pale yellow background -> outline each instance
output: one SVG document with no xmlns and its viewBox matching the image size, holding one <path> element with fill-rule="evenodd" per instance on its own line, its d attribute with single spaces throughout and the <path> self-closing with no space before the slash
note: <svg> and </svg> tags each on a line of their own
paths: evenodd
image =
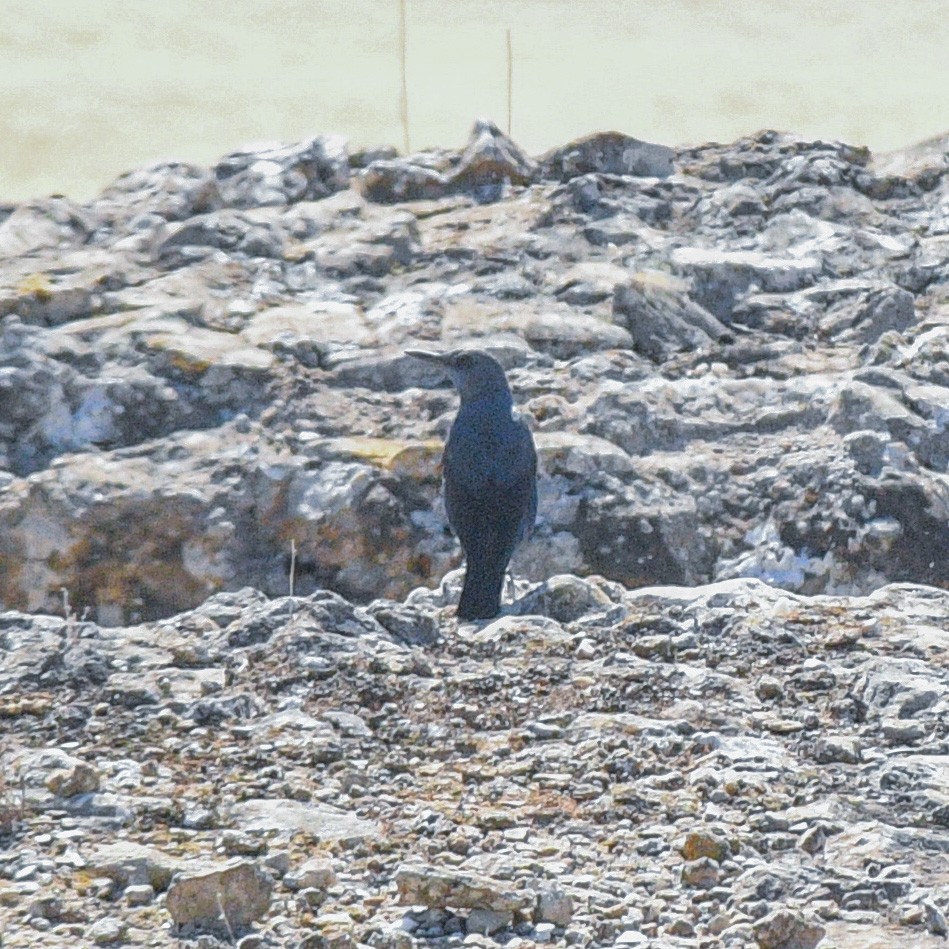
<svg viewBox="0 0 949 949">
<path fill-rule="evenodd" d="M 612 129 L 668 144 L 731 139 L 762 127 L 789 129 L 813 137 L 833 137 L 885 151 L 949 131 L 949 0 L 408 0 L 408 74 L 412 146 L 460 146 L 474 117 L 484 115 L 506 124 L 505 28 L 511 27 L 515 55 L 513 136 L 533 154 L 590 131 Z M 0 200 L 59 192 L 85 199 L 127 168 L 167 157 L 207 162 L 238 145 L 256 140 L 299 139 L 321 131 L 341 131 L 354 144 L 402 144 L 399 116 L 398 3 L 390 0 L 0 0 Z"/>
</svg>

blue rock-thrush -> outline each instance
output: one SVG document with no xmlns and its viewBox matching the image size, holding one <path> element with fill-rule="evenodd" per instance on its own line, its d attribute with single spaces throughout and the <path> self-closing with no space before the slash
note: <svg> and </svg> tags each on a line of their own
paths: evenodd
<svg viewBox="0 0 949 949">
<path fill-rule="evenodd" d="M 503 368 L 494 358 L 480 350 L 457 350 L 443 354 L 409 349 L 406 354 L 438 365 L 451 380 L 460 394 L 460 407 L 449 434 L 443 457 L 444 495 L 449 524 L 461 543 L 466 559 L 466 573 L 457 613 L 462 620 L 486 619 L 498 616 L 505 574 L 516 545 L 531 532 L 537 512 L 536 453 L 530 429 L 514 410 L 512 396 Z"/>
</svg>

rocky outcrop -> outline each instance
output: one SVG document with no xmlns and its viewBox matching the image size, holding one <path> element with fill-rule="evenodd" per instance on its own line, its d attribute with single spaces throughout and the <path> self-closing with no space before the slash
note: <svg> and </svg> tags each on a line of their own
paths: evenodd
<svg viewBox="0 0 949 949">
<path fill-rule="evenodd" d="M 864 594 L 892 580 L 949 586 L 949 239 L 947 162 L 937 143 L 891 156 L 768 132 L 729 144 L 672 150 L 613 133 L 597 134 L 533 160 L 491 122 L 478 122 L 466 149 L 398 157 L 390 148 L 350 154 L 335 137 L 243 149 L 208 168 L 172 163 L 128 173 L 86 206 L 55 198 L 18 206 L 0 225 L 6 260 L 0 283 L 0 605 L 30 611 L 71 611 L 106 624 L 154 620 L 195 606 L 212 593 L 251 584 L 272 595 L 329 588 L 357 601 L 403 598 L 415 585 L 434 585 L 459 558 L 438 499 L 438 456 L 454 400 L 429 370 L 402 355 L 405 346 L 482 345 L 504 362 L 541 453 L 540 522 L 516 567 L 533 581 L 561 573 L 598 573 L 629 586 L 757 576 L 795 592 Z"/>
</svg>

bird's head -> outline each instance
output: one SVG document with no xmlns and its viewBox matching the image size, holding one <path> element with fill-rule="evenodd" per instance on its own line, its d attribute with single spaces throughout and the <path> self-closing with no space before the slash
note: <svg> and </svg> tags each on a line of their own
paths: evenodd
<svg viewBox="0 0 949 949">
<path fill-rule="evenodd" d="M 494 358 L 483 351 L 474 349 L 460 349 L 442 353 L 420 350 L 406 350 L 406 354 L 439 366 L 458 390 L 462 403 L 488 398 L 497 398 L 511 400 L 510 391 L 503 368 Z"/>
</svg>

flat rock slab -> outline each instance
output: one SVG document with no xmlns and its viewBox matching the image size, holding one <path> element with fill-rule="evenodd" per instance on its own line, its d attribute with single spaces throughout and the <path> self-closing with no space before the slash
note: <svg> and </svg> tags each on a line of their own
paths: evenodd
<svg viewBox="0 0 949 949">
<path fill-rule="evenodd" d="M 154 848 L 128 841 L 100 846 L 87 856 L 87 867 L 100 875 L 111 879 L 124 889 L 130 885 L 148 884 L 157 892 L 162 892 L 167 888 L 174 874 L 184 868 L 184 861 Z"/>
<path fill-rule="evenodd" d="M 352 345 L 365 345 L 371 341 L 372 335 L 359 308 L 351 304 L 322 302 L 306 306 L 281 306 L 269 308 L 253 316 L 241 333 L 244 339 L 255 346 L 271 349 L 280 337 L 303 338 L 319 344 L 336 342 Z"/>
<path fill-rule="evenodd" d="M 492 879 L 471 873 L 454 871 L 428 866 L 403 864 L 396 872 L 395 877 L 401 903 L 412 905 L 424 905 L 430 908 L 461 908 L 506 912 L 522 909 L 534 901 L 534 893 L 516 890 L 511 883 Z"/>
<path fill-rule="evenodd" d="M 243 831 L 266 831 L 303 832 L 321 841 L 334 840 L 349 840 L 380 836 L 380 827 L 374 822 L 361 819 L 352 814 L 329 805 L 304 803 L 288 799 L 250 799 L 233 806 L 232 817 Z"/>
<path fill-rule="evenodd" d="M 944 949 L 947 943 L 944 936 L 913 931 L 910 936 L 907 930 L 896 926 L 884 925 L 867 926 L 841 921 L 829 921 L 826 925 L 825 939 L 828 946 L 833 946 L 837 949 L 891 949 L 896 946 L 910 945 L 915 949 Z"/>
<path fill-rule="evenodd" d="M 670 259 L 673 266 L 686 271 L 715 271 L 725 274 L 746 274 L 760 283 L 764 291 L 785 292 L 799 289 L 811 283 L 821 272 L 821 262 L 813 257 L 797 258 L 780 258 L 753 251 L 728 251 L 716 249 L 693 247 L 681 247 L 672 252 Z"/>
</svg>

